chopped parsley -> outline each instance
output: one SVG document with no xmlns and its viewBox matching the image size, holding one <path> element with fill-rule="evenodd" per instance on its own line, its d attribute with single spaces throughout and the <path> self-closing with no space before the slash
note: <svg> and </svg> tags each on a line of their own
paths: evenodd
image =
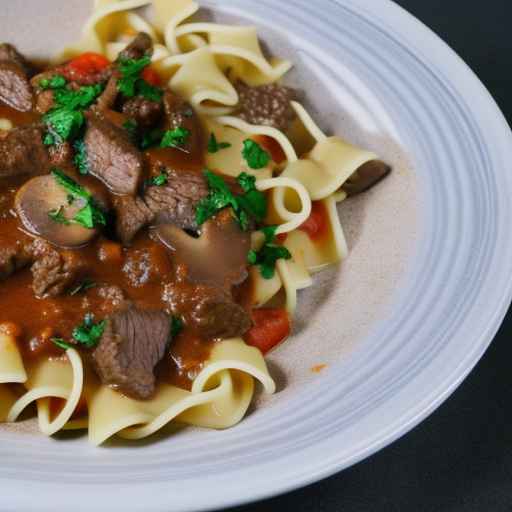
<svg viewBox="0 0 512 512">
<path fill-rule="evenodd" d="M 242 151 L 242 155 L 251 169 L 261 169 L 267 166 L 271 159 L 270 154 L 263 149 L 258 143 L 251 139 L 246 139 L 244 142 L 244 147 Z"/>
<path fill-rule="evenodd" d="M 93 103 L 103 90 L 103 85 L 98 84 L 89 86 L 82 86 L 77 91 L 64 86 L 54 89 L 54 96 L 55 106 L 42 117 L 43 121 L 48 127 L 50 137 L 45 137 L 45 144 L 49 145 L 72 139 L 77 137 L 85 122 L 83 111 Z"/>
<path fill-rule="evenodd" d="M 211 133 L 208 143 L 208 147 L 207 148 L 209 153 L 213 154 L 218 152 L 223 149 L 227 149 L 227 148 L 231 147 L 231 144 L 226 142 L 218 142 L 216 137 L 214 133 Z"/>
<path fill-rule="evenodd" d="M 69 296 L 74 296 L 80 293 L 88 290 L 97 286 L 97 284 L 89 279 L 86 279 L 83 281 L 69 292 Z"/>
<path fill-rule="evenodd" d="M 40 80 L 38 84 L 40 88 L 44 90 L 49 89 L 57 89 L 65 86 L 67 82 L 65 78 L 63 76 L 59 75 L 54 75 L 53 77 L 46 79 L 44 79 Z"/>
<path fill-rule="evenodd" d="M 61 224 L 68 225 L 72 223 L 64 216 L 64 212 L 63 211 L 64 207 L 62 205 L 61 207 L 57 209 L 51 210 L 48 212 L 48 216 L 55 222 Z"/>
<path fill-rule="evenodd" d="M 105 214 L 95 201 L 90 192 L 64 173 L 59 168 L 53 168 L 51 172 L 57 183 L 65 189 L 68 194 L 68 204 L 69 202 L 69 195 L 75 199 L 81 199 L 86 201 L 85 206 L 71 219 L 64 218 L 62 205 L 57 211 L 53 210 L 48 213 L 51 218 L 57 222 L 64 224 L 70 224 L 72 223 L 79 224 L 88 229 L 93 229 L 99 225 L 106 225 L 106 219 Z"/>
<path fill-rule="evenodd" d="M 43 137 L 43 144 L 47 146 L 51 146 L 55 144 L 55 138 L 51 133 L 47 132 Z"/>
<path fill-rule="evenodd" d="M 198 203 L 196 207 L 196 222 L 201 225 L 216 214 L 221 210 L 227 207 L 231 207 L 238 222 L 242 230 L 247 231 L 249 228 L 251 218 L 261 222 L 266 215 L 267 209 L 267 203 L 265 195 L 256 189 L 255 184 L 255 178 L 243 173 L 238 177 L 238 181 L 245 193 L 242 195 L 234 195 L 221 177 L 206 169 L 204 173 L 209 189 L 209 195 Z"/>
<path fill-rule="evenodd" d="M 119 90 L 125 97 L 130 98 L 139 95 L 151 101 L 159 102 L 162 99 L 163 93 L 161 89 L 151 85 L 141 77 L 141 73 L 151 62 L 150 56 L 145 56 L 140 59 L 128 59 L 120 61 L 118 67 L 122 75 L 117 84 Z"/>
<path fill-rule="evenodd" d="M 179 335 L 183 328 L 183 321 L 178 317 L 173 316 L 171 320 L 171 338 L 173 339 L 177 336 Z"/>
<path fill-rule="evenodd" d="M 104 331 L 106 324 L 106 320 L 96 323 L 94 321 L 94 315 L 90 313 L 86 314 L 82 323 L 73 329 L 72 333 L 73 343 L 67 342 L 63 338 L 55 337 L 51 338 L 52 342 L 61 348 L 65 350 L 72 348 L 77 344 L 85 346 L 87 348 L 94 348 L 98 343 Z"/>
<path fill-rule="evenodd" d="M 181 127 L 177 127 L 176 129 L 170 130 L 165 131 L 159 146 L 163 148 L 171 147 L 176 148 L 183 147 L 187 142 L 191 134 L 191 133 L 188 129 Z"/>
<path fill-rule="evenodd" d="M 75 155 L 73 161 L 78 170 L 80 174 L 84 175 L 88 175 L 88 168 L 87 153 L 85 144 L 83 139 L 78 139 L 74 142 L 73 146 L 75 150 Z"/>
<path fill-rule="evenodd" d="M 167 172 L 163 171 L 158 175 L 153 177 L 149 180 L 148 184 L 154 186 L 158 186 L 158 187 L 166 185 L 168 182 L 168 177 Z"/>
<path fill-rule="evenodd" d="M 274 243 L 276 238 L 276 232 L 277 226 L 267 226 L 261 230 L 265 236 L 265 243 L 259 251 L 250 250 L 248 256 L 248 264 L 259 266 L 260 272 L 264 279 L 272 279 L 275 274 L 275 266 L 277 261 L 281 259 L 287 260 L 291 259 L 291 255 L 287 248 L 283 246 Z"/>
</svg>

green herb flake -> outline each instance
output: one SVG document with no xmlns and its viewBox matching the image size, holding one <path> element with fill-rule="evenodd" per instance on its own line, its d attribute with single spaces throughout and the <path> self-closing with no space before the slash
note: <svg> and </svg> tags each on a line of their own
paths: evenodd
<svg viewBox="0 0 512 512">
<path fill-rule="evenodd" d="M 209 153 L 212 154 L 219 152 L 220 150 L 229 148 L 232 146 L 230 143 L 224 142 L 218 142 L 216 137 L 214 133 L 211 133 L 208 143 L 208 147 L 207 148 Z"/>
<path fill-rule="evenodd" d="M 161 186 L 165 186 L 168 182 L 168 176 L 166 172 L 161 172 L 159 175 L 155 176 L 149 180 L 149 185 L 161 187 Z"/>
<path fill-rule="evenodd" d="M 74 340 L 88 348 L 92 348 L 97 345 L 104 331 L 106 324 L 105 320 L 94 324 L 94 315 L 89 313 L 85 315 L 83 323 L 73 329 L 72 336 Z"/>
<path fill-rule="evenodd" d="M 157 102 L 161 102 L 163 95 L 163 91 L 159 88 L 150 84 L 142 79 L 138 79 L 135 84 L 136 91 L 138 95 L 150 101 Z"/>
<path fill-rule="evenodd" d="M 63 208 L 64 208 L 62 205 L 59 209 L 49 210 L 48 215 L 54 222 L 65 225 L 70 225 L 71 221 L 64 216 Z"/>
<path fill-rule="evenodd" d="M 87 152 L 85 143 L 83 139 L 78 139 L 74 142 L 73 146 L 75 150 L 75 155 L 73 161 L 79 171 L 79 173 L 83 175 L 87 175 L 89 171 L 88 172 L 88 167 Z"/>
<path fill-rule="evenodd" d="M 74 347 L 73 346 L 73 345 L 67 342 L 62 338 L 57 337 L 53 337 L 52 336 L 51 341 L 60 348 L 64 350 L 66 350 Z"/>
<path fill-rule="evenodd" d="M 183 329 L 183 322 L 179 317 L 173 316 L 171 320 L 171 339 L 173 339 L 177 337 Z"/>
<path fill-rule="evenodd" d="M 47 146 L 51 146 L 55 144 L 55 138 L 51 133 L 47 132 L 43 137 L 43 144 Z"/>
<path fill-rule="evenodd" d="M 84 123 L 85 119 L 83 113 L 79 111 L 70 110 L 66 108 L 57 108 L 50 111 L 43 116 L 43 120 L 47 125 L 50 130 L 51 134 L 54 138 L 54 142 L 60 142 L 74 137 L 78 134 Z"/>
<path fill-rule="evenodd" d="M 73 289 L 69 291 L 69 295 L 74 296 L 82 292 L 84 292 L 97 286 L 97 284 L 89 279 L 86 279 L 83 281 Z"/>
<path fill-rule="evenodd" d="M 183 147 L 186 143 L 192 132 L 185 128 L 179 127 L 172 130 L 167 130 L 164 134 L 161 141 L 160 146 L 161 148 L 174 147 L 174 148 Z"/>
<path fill-rule="evenodd" d="M 251 139 L 246 139 L 244 142 L 244 147 L 242 151 L 242 155 L 251 169 L 261 169 L 267 166 L 271 160 L 270 154 L 263 149 L 258 143 Z"/>
<path fill-rule="evenodd" d="M 65 78 L 63 76 L 59 75 L 54 75 L 54 76 L 48 79 L 43 79 L 39 81 L 39 87 L 44 90 L 49 89 L 56 89 L 61 88 L 65 86 L 67 82 Z"/>
<path fill-rule="evenodd" d="M 159 102 L 162 100 L 163 92 L 160 88 L 153 86 L 140 77 L 141 72 L 152 62 L 150 56 L 145 56 L 140 59 L 126 59 L 119 62 L 118 67 L 121 73 L 121 77 L 117 82 L 118 89 L 125 97 L 130 98 L 139 95 L 151 101 Z"/>
<path fill-rule="evenodd" d="M 247 260 L 249 264 L 259 266 L 260 272 L 264 279 L 272 279 L 275 274 L 275 270 L 276 262 L 281 259 L 288 260 L 292 257 L 287 248 L 283 246 L 275 244 L 277 226 L 267 226 L 261 230 L 265 236 L 265 243 L 259 251 L 249 251 Z"/>
</svg>

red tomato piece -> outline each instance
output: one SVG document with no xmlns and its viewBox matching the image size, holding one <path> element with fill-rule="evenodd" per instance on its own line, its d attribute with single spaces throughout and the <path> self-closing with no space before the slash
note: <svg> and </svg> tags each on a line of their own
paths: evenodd
<svg viewBox="0 0 512 512">
<path fill-rule="evenodd" d="M 93 82 L 96 76 L 110 65 L 110 61 L 102 55 L 92 52 L 87 52 L 72 59 L 62 67 L 62 74 L 69 80 L 84 83 Z"/>
<path fill-rule="evenodd" d="M 148 66 L 142 71 L 141 76 L 146 82 L 153 86 L 160 86 L 162 82 L 160 76 L 157 71 L 153 68 Z"/>
<path fill-rule="evenodd" d="M 314 201 L 312 204 L 312 211 L 309 217 L 298 229 L 304 231 L 313 241 L 320 238 L 327 234 L 328 226 L 328 214 L 325 205 L 319 201 Z"/>
<path fill-rule="evenodd" d="M 263 149 L 269 153 L 272 159 L 275 163 L 280 164 L 286 160 L 286 156 L 280 144 L 273 138 L 269 136 L 263 135 L 256 135 L 251 138 L 260 145 Z"/>
<path fill-rule="evenodd" d="M 283 309 L 271 308 L 262 308 L 253 310 L 252 315 L 254 325 L 248 333 L 244 337 L 247 344 L 258 348 L 264 355 L 272 349 L 285 340 L 289 335 L 291 331 L 291 323 L 287 311 Z"/>
</svg>

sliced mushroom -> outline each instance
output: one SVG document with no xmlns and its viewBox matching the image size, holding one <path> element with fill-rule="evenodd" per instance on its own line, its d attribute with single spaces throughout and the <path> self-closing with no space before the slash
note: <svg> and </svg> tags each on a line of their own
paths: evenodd
<svg viewBox="0 0 512 512">
<path fill-rule="evenodd" d="M 343 185 L 343 189 L 350 197 L 367 191 L 391 173 L 392 169 L 388 164 L 380 160 L 371 160 L 360 167 L 352 177 Z"/>
<path fill-rule="evenodd" d="M 175 262 L 187 266 L 189 280 L 193 282 L 211 284 L 226 288 L 239 284 L 247 278 L 247 256 L 250 249 L 251 239 L 248 233 L 242 231 L 227 209 L 204 224 L 201 236 L 197 238 L 192 237 L 178 227 L 169 224 L 158 226 L 155 231 L 160 241 L 175 253 Z"/>
<path fill-rule="evenodd" d="M 85 245 L 97 235 L 97 229 L 89 229 L 74 223 L 65 223 L 67 219 L 72 219 L 86 204 L 85 199 L 76 198 L 72 200 L 68 195 L 65 189 L 59 185 L 51 174 L 34 178 L 28 181 L 18 192 L 15 199 L 15 208 L 19 218 L 29 232 L 45 239 L 55 245 L 64 248 L 75 248 Z M 57 221 L 60 216 L 61 222 Z"/>
</svg>

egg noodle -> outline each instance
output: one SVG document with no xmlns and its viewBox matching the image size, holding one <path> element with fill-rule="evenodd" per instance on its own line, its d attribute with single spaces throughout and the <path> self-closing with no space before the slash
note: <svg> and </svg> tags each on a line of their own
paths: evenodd
<svg viewBox="0 0 512 512">
<path fill-rule="evenodd" d="M 297 306 L 297 291 L 313 285 L 312 274 L 347 257 L 347 246 L 335 205 L 347 196 L 340 188 L 360 166 L 377 157 L 372 153 L 358 149 L 338 137 L 325 135 L 300 103 L 292 103 L 298 117 L 290 136 L 274 128 L 250 125 L 235 116 L 238 94 L 233 84 L 240 79 L 251 87 L 278 82 L 292 66 L 291 62 L 265 58 L 254 27 L 193 22 L 193 18 L 200 6 L 191 0 L 96 0 L 93 13 L 85 25 L 82 38 L 78 44 L 68 47 L 55 61 L 61 61 L 87 51 L 98 52 L 113 60 L 139 31 L 147 32 L 154 41 L 153 65 L 171 89 L 186 99 L 197 111 L 205 128 L 220 140 L 230 144 L 229 148 L 206 156 L 206 166 L 235 177 L 242 171 L 255 176 L 257 189 L 268 193 L 270 209 L 266 224 L 278 225 L 277 234 L 287 235 L 284 244 L 292 255 L 292 259 L 278 261 L 274 278 L 264 279 L 255 267 L 251 268 L 256 307 L 265 305 L 283 289 L 286 296 L 286 308 L 291 315 Z M 141 439 L 154 433 L 172 421 L 220 430 L 235 425 L 244 417 L 253 396 L 255 381 L 260 381 L 266 393 L 275 393 L 275 386 L 260 351 L 237 338 L 218 342 L 194 382 L 190 391 L 163 383 L 159 384 L 153 398 L 144 402 L 131 399 L 101 384 L 75 349 L 69 349 L 61 360 L 24 361 L 15 339 L 7 334 L 0 334 L 0 421 L 15 422 L 30 404 L 35 403 L 40 430 L 48 436 L 61 430 L 87 429 L 91 443 L 98 445 L 115 435 L 127 439 Z M 258 135 L 269 137 L 281 148 L 285 160 L 257 171 L 250 169 L 242 156 L 243 140 Z M 323 205 L 327 214 L 327 235 L 316 241 L 297 228 L 307 220 L 315 203 Z M 149 6 L 148 15 L 155 19 L 152 24 L 133 9 Z M 252 242 L 256 249 L 263 242 L 255 235 Z"/>
</svg>

